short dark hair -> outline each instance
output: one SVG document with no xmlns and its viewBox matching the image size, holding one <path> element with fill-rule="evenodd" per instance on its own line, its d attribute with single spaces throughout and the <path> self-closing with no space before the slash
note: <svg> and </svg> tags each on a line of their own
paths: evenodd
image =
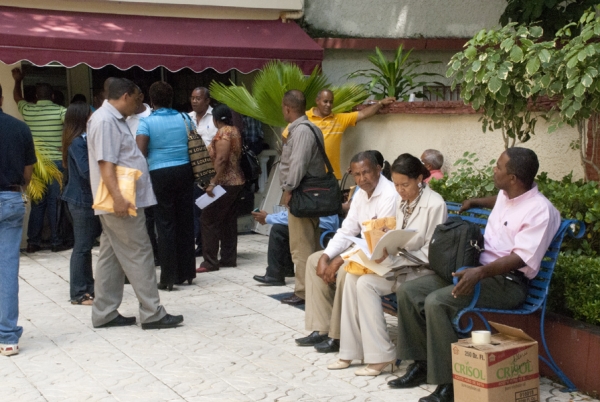
<svg viewBox="0 0 600 402">
<path fill-rule="evenodd" d="M 391 166 L 389 162 L 385 160 L 382 154 L 377 150 L 370 150 L 366 152 L 370 152 L 374 154 L 377 160 L 378 164 L 382 167 L 382 171 L 381 174 L 389 180 L 391 180 Z"/>
<path fill-rule="evenodd" d="M 324 88 L 319 91 L 316 98 L 318 99 L 320 98 L 322 94 L 326 92 L 331 93 L 332 97 L 334 96 L 333 91 L 327 88 Z"/>
<path fill-rule="evenodd" d="M 38 100 L 52 100 L 53 90 L 52 86 L 50 84 L 46 83 L 37 83 L 36 86 L 36 96 Z"/>
<path fill-rule="evenodd" d="M 163 107 L 169 108 L 172 106 L 173 98 L 173 89 L 171 85 L 163 81 L 157 81 L 152 84 L 149 89 L 149 94 L 150 100 L 154 108 L 157 109 Z"/>
<path fill-rule="evenodd" d="M 297 90 L 290 90 L 285 93 L 283 99 L 283 104 L 289 107 L 293 110 L 298 113 L 305 113 L 306 109 L 306 100 L 304 95 L 301 91 Z"/>
<path fill-rule="evenodd" d="M 381 166 L 378 161 L 377 158 L 373 152 L 369 151 L 365 151 L 357 153 L 353 156 L 350 162 L 350 165 L 360 162 L 364 161 L 368 161 L 374 169 L 378 166 Z"/>
<path fill-rule="evenodd" d="M 507 173 L 515 175 L 527 188 L 531 188 L 539 168 L 539 162 L 536 153 L 530 149 L 519 147 L 512 147 L 505 151 L 509 159 L 506 165 Z"/>
<path fill-rule="evenodd" d="M 128 79 L 124 78 L 118 78 L 110 77 L 112 78 L 109 83 L 108 90 L 107 99 L 112 100 L 116 100 L 120 98 L 125 94 L 133 95 L 137 90 L 141 92 L 139 88 L 135 83 Z"/>
<path fill-rule="evenodd" d="M 433 149 L 428 149 L 423 152 L 424 160 L 425 158 L 424 162 L 430 163 L 433 168 L 433 169 L 438 170 L 442 167 L 444 162 L 444 158 L 440 151 Z"/>
<path fill-rule="evenodd" d="M 204 97 L 208 99 L 210 99 L 210 92 L 208 88 L 204 87 L 197 87 L 192 90 L 192 93 L 196 91 L 200 91 L 202 92 Z"/>
<path fill-rule="evenodd" d="M 393 162 L 391 170 L 392 170 L 392 173 L 402 174 L 412 179 L 417 179 L 419 175 L 422 175 L 424 180 L 430 176 L 430 173 L 420 160 L 420 159 L 408 153 L 404 153 L 397 157 L 397 159 Z"/>
<path fill-rule="evenodd" d="M 213 114 L 213 118 L 215 121 L 219 121 L 225 123 L 226 125 L 233 126 L 233 122 L 232 113 L 231 109 L 226 105 L 224 104 L 220 104 L 214 108 L 212 114 Z"/>
</svg>

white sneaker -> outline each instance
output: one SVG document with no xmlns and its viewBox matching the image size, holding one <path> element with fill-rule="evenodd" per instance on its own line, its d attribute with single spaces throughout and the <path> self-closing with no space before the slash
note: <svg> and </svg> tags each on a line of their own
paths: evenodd
<svg viewBox="0 0 600 402">
<path fill-rule="evenodd" d="M 0 344 L 0 354 L 5 356 L 9 356 L 14 355 L 19 353 L 19 348 L 18 344 Z"/>
</svg>

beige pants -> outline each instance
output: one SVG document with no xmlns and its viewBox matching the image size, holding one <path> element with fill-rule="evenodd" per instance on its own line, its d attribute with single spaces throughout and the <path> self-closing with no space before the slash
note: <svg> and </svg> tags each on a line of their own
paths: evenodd
<svg viewBox="0 0 600 402">
<path fill-rule="evenodd" d="M 396 359 L 396 348 L 390 339 L 381 302 L 381 296 L 392 293 L 392 287 L 394 282 L 375 274 L 368 274 L 359 276 L 347 273 L 344 288 L 342 304 L 341 329 L 341 335 L 339 358 L 345 360 L 362 360 L 366 363 L 380 363 L 389 362 Z"/>
<path fill-rule="evenodd" d="M 288 212 L 288 222 L 290 249 L 293 261 L 295 265 L 295 295 L 306 300 L 305 279 L 306 265 L 308 257 L 313 253 L 320 249 L 319 242 L 320 233 L 319 224 L 319 218 L 299 218 Z"/>
<path fill-rule="evenodd" d="M 340 339 L 340 324 L 342 308 L 342 300 L 345 278 L 347 273 L 344 269 L 345 264 L 340 267 L 337 274 L 336 284 L 332 285 L 326 284 L 316 273 L 317 264 L 323 252 L 322 250 L 312 254 L 308 259 L 306 267 L 306 287 L 305 326 L 306 330 L 311 332 L 316 331 L 328 333 L 331 338 L 336 339 Z"/>
</svg>

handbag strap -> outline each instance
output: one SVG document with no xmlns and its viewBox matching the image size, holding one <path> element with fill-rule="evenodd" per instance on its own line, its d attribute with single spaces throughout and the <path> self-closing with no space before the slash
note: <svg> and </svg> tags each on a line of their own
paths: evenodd
<svg viewBox="0 0 600 402">
<path fill-rule="evenodd" d="M 192 127 L 193 128 L 190 116 L 181 112 L 180 113 L 184 121 L 185 127 L 186 125 L 186 130 L 188 134 L 188 139 L 192 131 Z M 189 121 L 189 126 L 188 124 Z M 186 118 L 187 116 L 187 120 Z"/>
<path fill-rule="evenodd" d="M 301 123 L 300 125 L 304 125 L 308 127 L 311 131 L 313 134 L 318 148 L 321 154 L 324 159 L 327 169 L 328 174 L 329 173 L 334 173 L 334 171 L 327 156 L 323 145 L 319 139 L 317 134 L 316 132 L 310 124 Z"/>
</svg>

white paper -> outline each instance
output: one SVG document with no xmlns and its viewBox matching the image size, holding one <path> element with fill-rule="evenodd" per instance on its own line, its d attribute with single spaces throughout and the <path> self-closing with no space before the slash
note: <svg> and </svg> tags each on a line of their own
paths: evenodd
<svg viewBox="0 0 600 402">
<path fill-rule="evenodd" d="M 400 249 L 405 248 L 406 244 L 416 235 L 416 230 L 406 229 L 404 230 L 400 229 L 398 230 L 393 230 L 388 232 L 380 239 L 372 253 L 370 251 L 365 239 L 349 236 L 343 236 L 347 239 L 355 243 L 360 249 L 368 260 L 377 260 L 383 256 L 383 249 L 386 248 L 389 254 L 392 255 L 396 254 Z"/>
<path fill-rule="evenodd" d="M 225 189 L 222 186 L 218 185 L 217 186 L 213 188 L 213 191 L 214 197 L 210 197 L 208 194 L 204 194 L 197 199 L 196 201 L 196 205 L 201 209 L 203 209 L 218 199 L 226 193 Z"/>
</svg>

